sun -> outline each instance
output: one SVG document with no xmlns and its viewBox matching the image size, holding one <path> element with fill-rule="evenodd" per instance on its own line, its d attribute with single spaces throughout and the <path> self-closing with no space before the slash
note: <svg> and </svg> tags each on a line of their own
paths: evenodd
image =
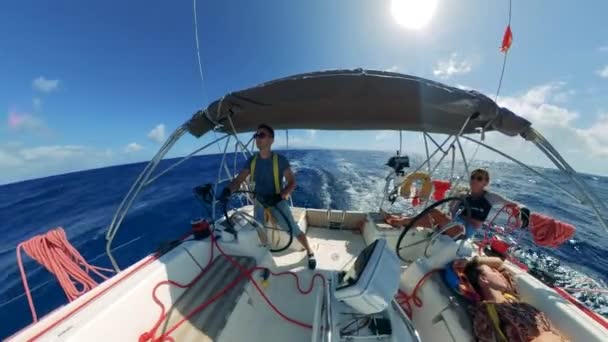
<svg viewBox="0 0 608 342">
<path fill-rule="evenodd" d="M 391 12 L 397 23 L 408 29 L 418 30 L 423 28 L 431 19 L 437 7 L 437 0 L 392 0 L 391 7 Z"/>
</svg>

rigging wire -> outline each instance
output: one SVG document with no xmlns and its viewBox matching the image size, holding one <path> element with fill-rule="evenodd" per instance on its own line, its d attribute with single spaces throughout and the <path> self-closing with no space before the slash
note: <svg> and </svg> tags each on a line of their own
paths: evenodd
<svg viewBox="0 0 608 342">
<path fill-rule="evenodd" d="M 503 61 L 500 74 L 494 101 L 496 104 L 501 90 L 507 62 L 508 58 L 509 48 L 502 52 L 504 53 Z M 512 0 L 509 0 L 508 3 L 509 4 L 508 9 L 508 14 L 507 27 L 511 27 L 512 13 Z M 477 143 L 475 149 L 470 160 L 471 165 L 474 161 L 478 152 L 480 145 Z"/>
<path fill-rule="evenodd" d="M 509 49 L 504 50 L 504 54 L 502 66 L 498 84 L 495 96 L 495 101 L 496 103 L 501 89 L 501 88 L 507 62 Z M 511 23 L 512 13 L 512 0 L 509 0 L 509 4 L 508 17 L 507 27 L 510 27 Z"/>
<path fill-rule="evenodd" d="M 200 78 L 201 80 L 203 99 L 204 104 L 208 101 L 206 91 L 204 76 L 201 59 L 200 50 L 199 37 L 198 30 L 197 9 L 196 5 L 198 0 L 193 0 L 193 13 L 194 21 L 195 41 L 197 58 Z"/>
<path fill-rule="evenodd" d="M 197 0 L 193 0 L 193 7 L 194 29 L 195 38 L 196 54 L 197 58 L 199 75 L 201 80 L 202 93 L 203 97 L 203 105 L 207 104 L 208 99 L 206 91 L 204 74 L 203 70 L 201 57 L 200 52 L 200 47 L 198 30 L 197 7 Z M 221 154 L 222 149 L 218 140 L 217 144 L 218 150 Z M 217 134 L 213 128 L 212 132 L 214 136 L 214 140 L 217 140 Z"/>
</svg>

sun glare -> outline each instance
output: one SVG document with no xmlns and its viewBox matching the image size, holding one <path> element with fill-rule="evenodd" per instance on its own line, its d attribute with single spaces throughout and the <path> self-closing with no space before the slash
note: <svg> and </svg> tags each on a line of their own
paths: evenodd
<svg viewBox="0 0 608 342">
<path fill-rule="evenodd" d="M 398 23 L 408 29 L 418 30 L 423 28 L 431 19 L 437 7 L 437 0 L 392 0 L 391 11 L 393 16 Z"/>
</svg>

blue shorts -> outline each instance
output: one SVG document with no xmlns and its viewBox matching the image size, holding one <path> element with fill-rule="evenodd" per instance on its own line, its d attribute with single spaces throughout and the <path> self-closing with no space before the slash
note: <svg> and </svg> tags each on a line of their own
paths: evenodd
<svg viewBox="0 0 608 342">
<path fill-rule="evenodd" d="M 290 208 L 286 200 L 282 200 L 273 207 L 269 208 L 273 217 L 277 223 L 280 229 L 289 232 L 290 224 L 291 226 L 293 236 L 298 236 L 303 234 L 298 224 L 296 223 Z M 254 205 L 254 217 L 259 223 L 264 223 L 264 208 L 261 204 L 256 201 Z M 286 217 L 289 222 L 284 221 Z"/>
</svg>

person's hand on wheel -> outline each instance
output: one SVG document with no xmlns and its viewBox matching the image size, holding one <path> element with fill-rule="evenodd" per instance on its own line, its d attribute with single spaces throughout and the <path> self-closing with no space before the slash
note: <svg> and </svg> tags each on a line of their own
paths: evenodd
<svg viewBox="0 0 608 342">
<path fill-rule="evenodd" d="M 521 207 L 520 210 L 520 216 L 521 226 L 520 228 L 524 229 L 528 228 L 529 223 L 530 211 L 529 209 L 525 207 Z"/>
<path fill-rule="evenodd" d="M 227 187 L 225 188 L 224 188 L 219 198 L 220 202 L 227 202 L 231 194 L 231 192 L 229 188 Z"/>
</svg>

